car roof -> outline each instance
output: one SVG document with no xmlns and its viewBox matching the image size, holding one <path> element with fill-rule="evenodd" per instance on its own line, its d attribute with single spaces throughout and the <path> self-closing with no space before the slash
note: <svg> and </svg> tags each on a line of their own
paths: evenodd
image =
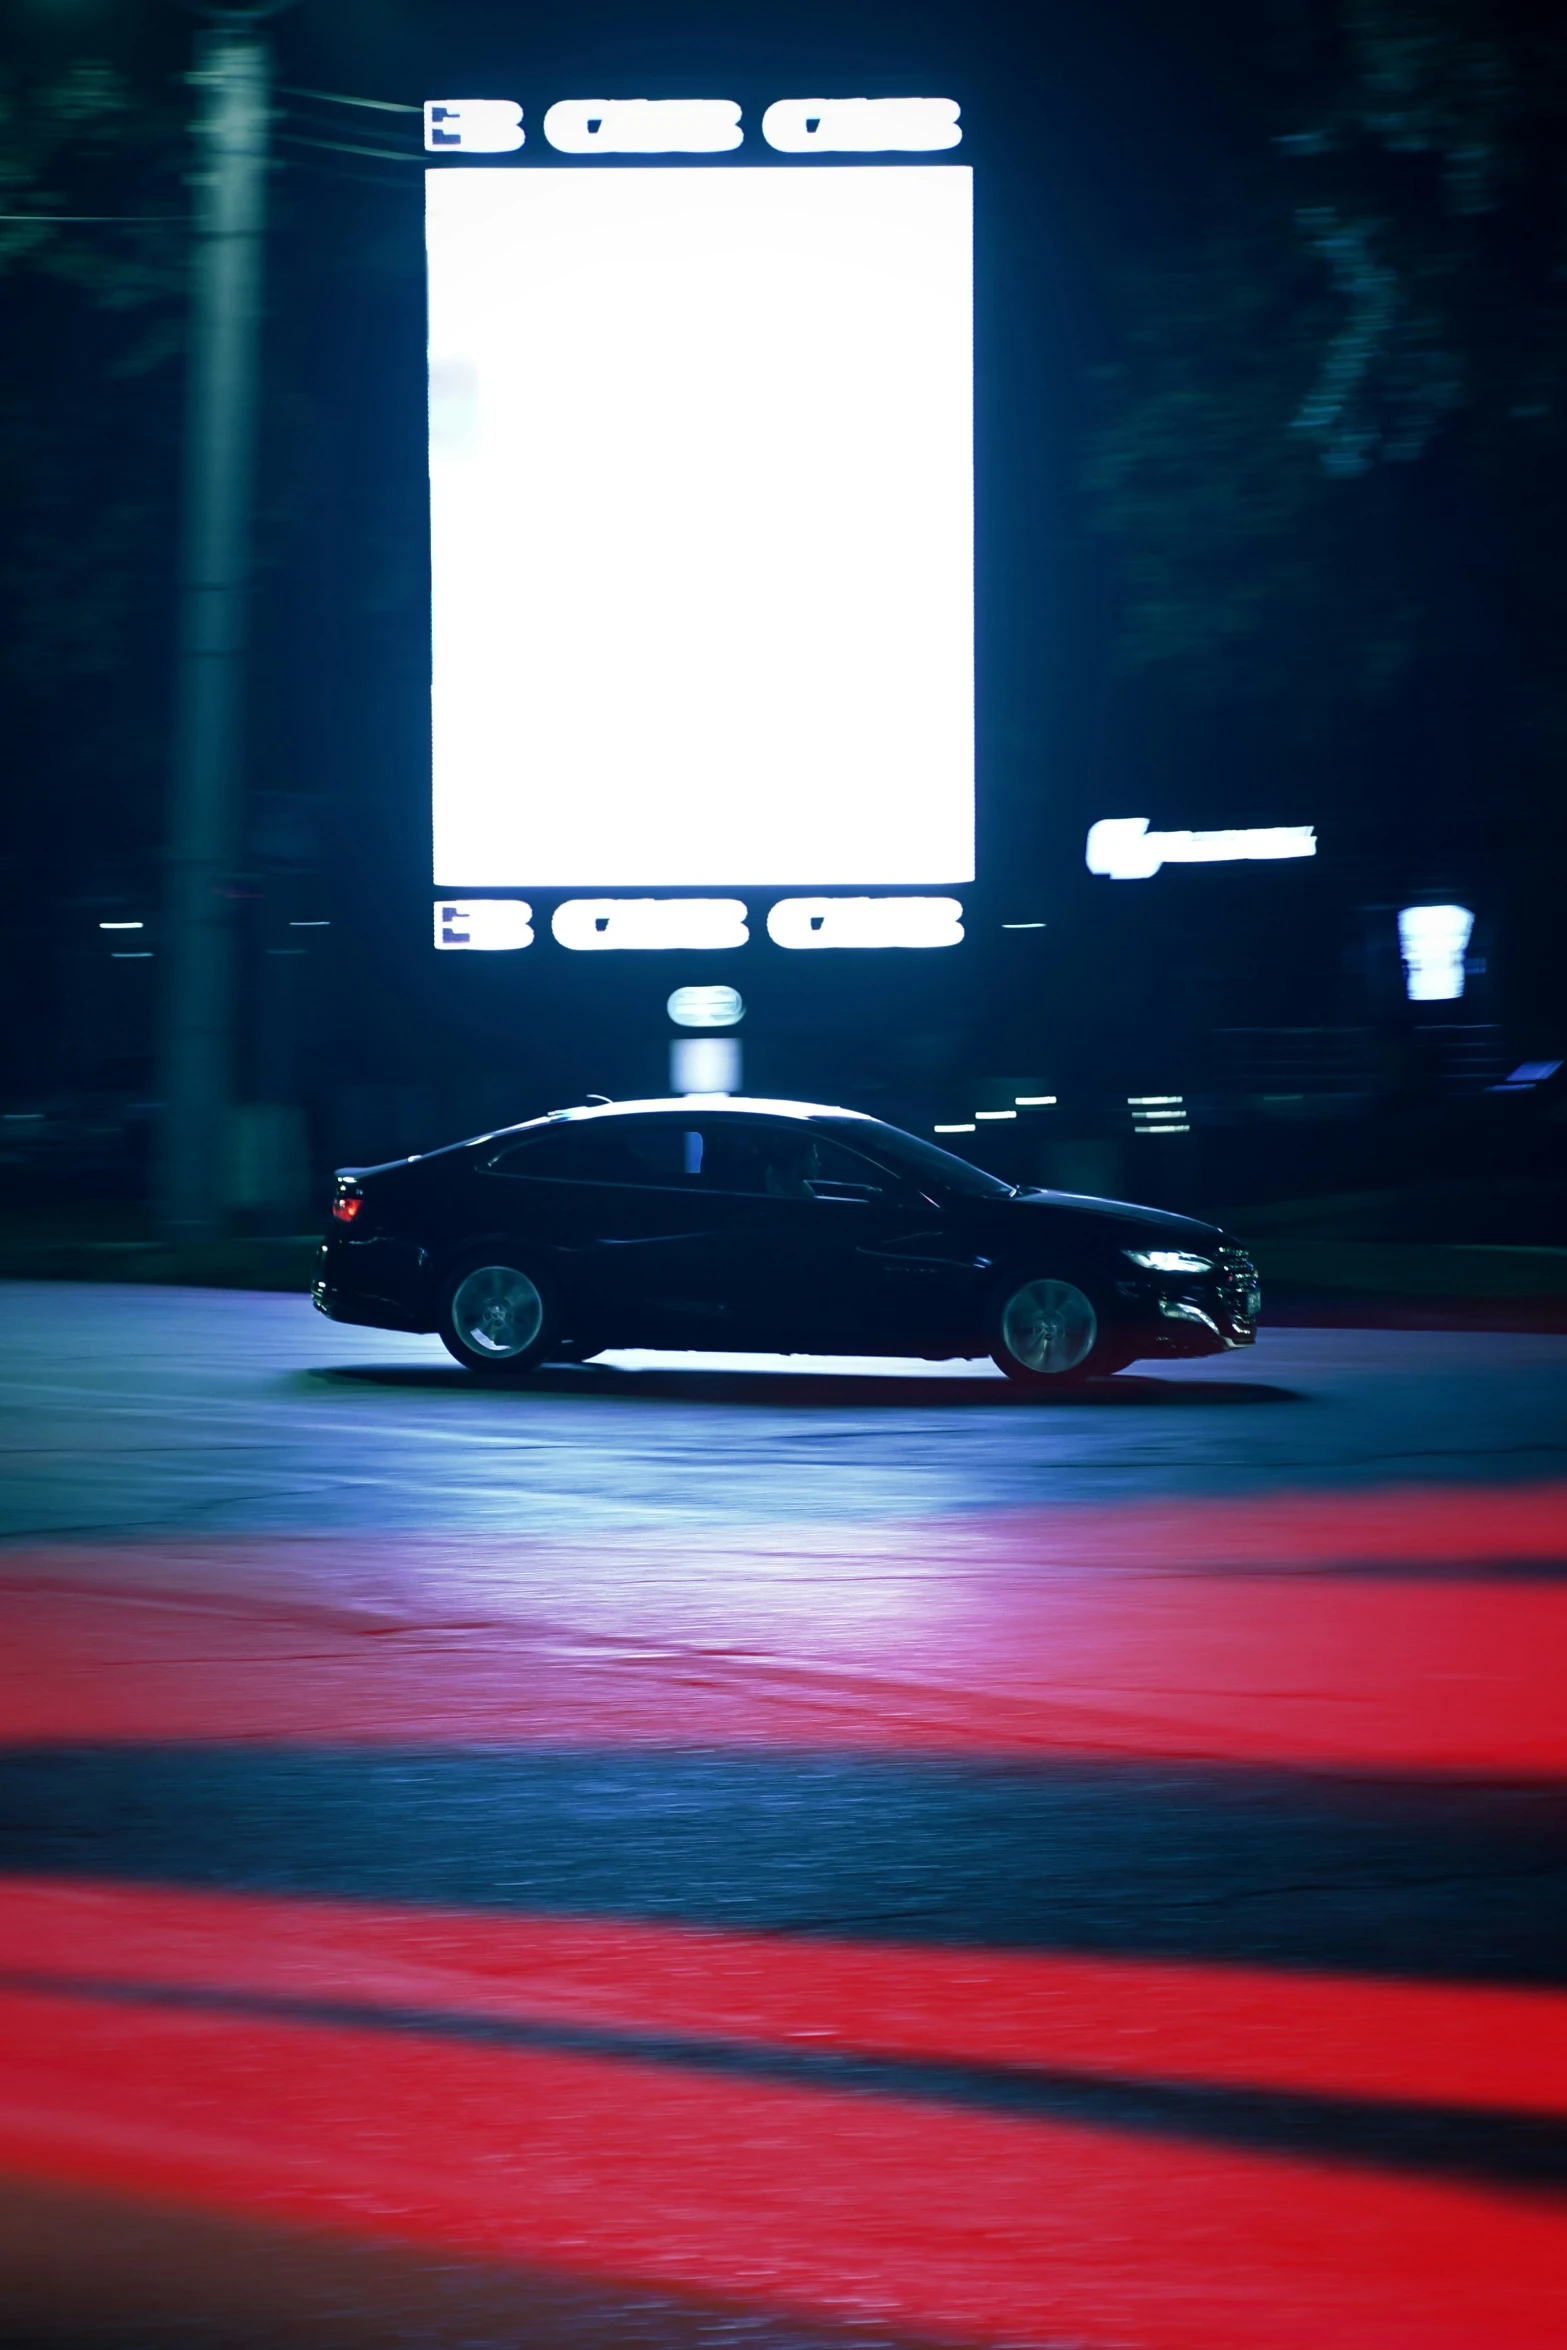
<svg viewBox="0 0 1567 2350">
<path fill-rule="evenodd" d="M 820 1118 L 843 1119 L 875 1123 L 866 1113 L 831 1105 L 772 1098 L 744 1097 L 716 1093 L 686 1095 L 584 1105 L 555 1110 L 525 1123 L 534 1126 L 548 1123 L 573 1122 L 655 1113 L 678 1114 L 699 1108 L 710 1113 L 715 1110 L 744 1115 L 783 1117 L 805 1120 Z"/>
</svg>

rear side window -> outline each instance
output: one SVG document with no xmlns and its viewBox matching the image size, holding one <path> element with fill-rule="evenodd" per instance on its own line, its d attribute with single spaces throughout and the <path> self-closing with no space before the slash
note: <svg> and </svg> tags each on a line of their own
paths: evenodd
<svg viewBox="0 0 1567 2350">
<path fill-rule="evenodd" d="M 489 1163 L 492 1171 L 510 1177 L 556 1181 L 667 1186 L 682 1186 L 701 1180 L 705 1142 L 701 1129 L 675 1122 L 604 1119 L 560 1124 L 525 1137 Z"/>
<path fill-rule="evenodd" d="M 608 1156 L 603 1145 L 603 1130 L 597 1125 L 584 1122 L 543 1128 L 521 1139 L 489 1162 L 492 1171 L 511 1177 L 575 1181 L 601 1180 Z"/>
</svg>

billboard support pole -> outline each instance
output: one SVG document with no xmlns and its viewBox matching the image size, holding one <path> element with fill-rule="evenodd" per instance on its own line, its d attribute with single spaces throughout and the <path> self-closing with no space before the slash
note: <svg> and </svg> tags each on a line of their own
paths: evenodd
<svg viewBox="0 0 1567 2350">
<path fill-rule="evenodd" d="M 220 1230 L 226 1209 L 226 1148 L 235 1020 L 236 979 L 231 892 L 239 832 L 242 702 L 256 427 L 258 350 L 270 121 L 270 53 L 254 14 L 236 7 L 199 32 L 191 80 L 197 94 L 188 373 L 165 921 L 159 1197 L 161 1220 L 170 1237 L 195 1238 Z"/>
</svg>

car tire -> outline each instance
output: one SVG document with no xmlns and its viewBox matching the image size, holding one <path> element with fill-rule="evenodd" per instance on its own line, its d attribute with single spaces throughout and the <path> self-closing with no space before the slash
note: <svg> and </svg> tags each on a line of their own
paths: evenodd
<svg viewBox="0 0 1567 2350">
<path fill-rule="evenodd" d="M 437 1330 L 449 1353 L 467 1369 L 488 1376 L 526 1371 L 552 1354 L 559 1322 L 553 1286 L 542 1272 L 501 1247 L 471 1253 L 451 1269 L 441 1287 L 437 1312 Z"/>
<path fill-rule="evenodd" d="M 1038 1274 L 1010 1279 L 995 1295 L 990 1324 L 992 1361 L 1015 1383 L 1041 1389 L 1062 1389 L 1077 1385 L 1101 1370 L 1120 1368 L 1119 1353 L 1089 1292 L 1063 1277 Z"/>
</svg>

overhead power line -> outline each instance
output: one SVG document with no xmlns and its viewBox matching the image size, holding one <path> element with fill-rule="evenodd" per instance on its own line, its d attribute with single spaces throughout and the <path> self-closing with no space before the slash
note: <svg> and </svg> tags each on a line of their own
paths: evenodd
<svg viewBox="0 0 1567 2350">
<path fill-rule="evenodd" d="M 279 94 L 327 103 L 346 105 L 375 110 L 417 114 L 423 113 L 421 107 L 403 102 L 394 102 L 280 85 Z"/>
<path fill-rule="evenodd" d="M 423 163 L 425 159 L 423 152 L 382 150 L 342 142 L 319 139 L 302 133 L 285 130 L 278 134 L 280 139 L 288 143 L 342 154 L 407 163 Z"/>
</svg>

